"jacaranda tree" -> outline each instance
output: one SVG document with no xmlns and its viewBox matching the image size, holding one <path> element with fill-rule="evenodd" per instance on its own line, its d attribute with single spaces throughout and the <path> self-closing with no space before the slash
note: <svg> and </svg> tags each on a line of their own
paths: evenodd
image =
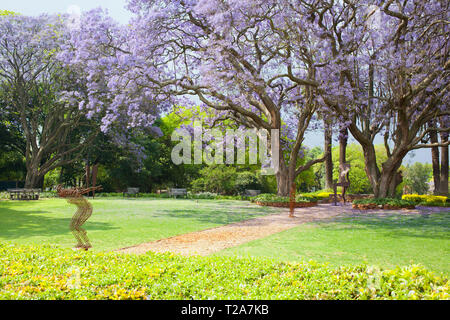
<svg viewBox="0 0 450 320">
<path fill-rule="evenodd" d="M 72 39 L 74 44 L 69 48 L 66 60 L 84 61 L 88 68 L 93 100 L 96 94 L 106 94 L 112 102 L 107 119 L 118 119 L 123 105 L 128 106 L 127 112 L 135 121 L 144 119 L 149 113 L 141 111 L 148 106 L 160 107 L 161 103 L 186 104 L 186 96 L 193 96 L 205 107 L 216 110 L 216 119 L 210 119 L 212 123 L 230 119 L 245 127 L 270 130 L 275 129 L 281 130 L 281 135 L 291 139 L 290 147 L 280 148 L 280 169 L 277 174 L 278 192 L 285 195 L 289 192 L 290 186 L 298 174 L 324 158 L 314 159 L 301 166 L 298 165 L 304 134 L 317 108 L 314 95 L 309 89 L 309 68 L 307 64 L 301 64 L 304 71 L 301 81 L 294 82 L 283 75 L 288 73 L 289 61 L 295 58 L 288 45 L 288 39 L 284 31 L 277 28 L 279 24 L 285 25 L 286 5 L 279 1 L 130 1 L 129 9 L 136 14 L 129 27 L 119 27 L 97 10 L 87 14 L 79 32 Z M 105 84 L 106 91 L 99 84 L 99 80 Z"/>
<path fill-rule="evenodd" d="M 45 174 L 57 167 L 75 161 L 83 147 L 87 145 L 96 132 L 86 121 L 85 113 L 78 108 L 77 100 L 71 92 L 81 92 L 81 83 L 78 76 L 72 72 L 63 68 L 55 58 L 55 54 L 59 51 L 65 40 L 66 25 L 62 17 L 50 16 L 29 17 L 12 14 L 1 14 L 0 19 L 0 84 L 2 113 L 8 120 L 8 126 L 23 135 L 26 144 L 21 149 L 26 159 L 26 165 L 27 173 L 25 181 L 25 187 L 35 187 L 42 181 Z"/>
<path fill-rule="evenodd" d="M 174 1 L 130 0 L 128 7 L 135 15 L 128 26 L 119 26 L 98 9 L 86 14 L 60 57 L 68 64 L 82 66 L 87 75 L 89 96 L 80 106 L 92 113 L 105 109 L 104 126 L 118 121 L 131 126 L 152 122 L 157 112 L 173 104 L 185 105 L 193 102 L 216 111 L 211 123 L 233 120 L 244 127 L 281 130 L 281 138 L 286 137 L 291 144 L 280 143 L 280 168 L 277 173 L 278 193 L 286 196 L 297 174 L 325 158 L 313 159 L 302 166 L 298 165 L 305 132 L 317 111 L 329 119 L 334 116 L 344 136 L 347 128 L 363 148 L 367 174 L 376 197 L 392 195 L 401 178 L 398 168 L 408 151 L 436 145 L 424 142 L 431 131 L 448 131 L 448 127 L 431 128 L 424 125 L 434 117 L 445 117 L 448 94 L 448 3 L 438 0 L 426 3 L 416 0 L 399 2 L 362 0 L 346 1 L 258 0 L 253 1 L 195 0 Z M 379 168 L 377 164 L 373 141 L 380 133 L 384 137 L 388 158 Z"/>
<path fill-rule="evenodd" d="M 354 138 L 360 143 L 364 151 L 366 172 L 376 197 L 392 196 L 401 180 L 400 166 L 407 153 L 412 150 L 448 145 L 448 140 L 437 143 L 428 143 L 430 131 L 449 132 L 448 122 L 449 76 L 449 3 L 445 1 L 410 1 L 296 1 L 291 7 L 298 15 L 309 18 L 298 23 L 295 18 L 291 18 L 289 31 L 291 43 L 296 44 L 297 51 L 307 50 L 314 65 L 315 87 L 324 111 L 335 115 L 341 124 L 349 129 Z M 377 135 L 384 137 L 387 159 L 381 165 L 377 165 L 374 141 Z M 443 119 L 441 127 L 425 126 L 433 118 Z M 302 36 L 307 35 L 314 45 L 313 50 L 309 49 Z M 294 81 L 297 73 L 292 72 L 289 76 Z"/>
</svg>

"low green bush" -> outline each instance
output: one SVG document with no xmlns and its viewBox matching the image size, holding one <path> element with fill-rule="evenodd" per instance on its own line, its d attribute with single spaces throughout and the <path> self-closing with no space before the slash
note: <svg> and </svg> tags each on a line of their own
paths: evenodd
<svg viewBox="0 0 450 320">
<path fill-rule="evenodd" d="M 289 203 L 290 201 L 290 197 L 284 197 L 273 194 L 261 194 L 257 196 L 252 198 L 252 201 L 265 202 L 276 202 Z M 317 202 L 318 199 L 316 197 L 305 195 L 299 194 L 301 195 L 296 195 L 295 200 L 295 202 Z"/>
<path fill-rule="evenodd" d="M 367 204 L 384 205 L 388 205 L 402 207 L 406 207 L 413 206 L 416 204 L 412 201 L 404 200 L 400 199 L 388 198 L 371 198 L 367 199 L 358 199 L 353 201 L 352 203 L 355 204 Z"/>
<path fill-rule="evenodd" d="M 423 206 L 436 207 L 450 207 L 450 203 L 447 202 L 443 203 L 440 201 L 428 201 L 424 202 L 420 202 L 419 205 Z"/>
<path fill-rule="evenodd" d="M 264 202 L 289 202 L 289 197 L 284 197 L 273 194 L 261 194 L 252 198 L 253 201 Z"/>
<path fill-rule="evenodd" d="M 251 299 L 449 299 L 448 277 L 438 275 L 420 266 L 397 267 L 391 270 L 383 270 L 364 265 L 333 267 L 312 261 L 300 263 L 287 263 L 260 258 L 212 257 L 186 257 L 169 254 L 148 253 L 143 255 L 132 255 L 108 252 L 99 253 L 69 250 L 47 245 L 41 246 L 22 246 L 0 243 L 0 299 Z"/>
</svg>

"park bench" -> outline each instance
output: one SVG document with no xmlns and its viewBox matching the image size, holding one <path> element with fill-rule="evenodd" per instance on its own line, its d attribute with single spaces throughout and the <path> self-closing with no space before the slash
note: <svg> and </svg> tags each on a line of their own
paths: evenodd
<svg viewBox="0 0 450 320">
<path fill-rule="evenodd" d="M 248 196 L 256 196 L 260 194 L 262 192 L 259 190 L 254 190 L 248 189 L 250 190 L 245 190 L 245 195 Z"/>
<path fill-rule="evenodd" d="M 14 189 L 7 189 L 8 194 L 9 193 L 11 201 L 12 200 L 39 200 L 39 197 L 41 190 L 41 189 L 18 188 Z"/>
<path fill-rule="evenodd" d="M 139 188 L 132 187 L 128 187 L 127 189 L 128 190 L 123 193 L 124 198 L 126 194 L 128 196 L 126 197 L 135 196 L 137 197 L 139 193 Z"/>
<path fill-rule="evenodd" d="M 178 196 L 183 196 L 187 197 L 187 189 L 173 188 L 171 188 L 170 191 L 170 196 L 174 196 L 176 198 Z"/>
</svg>

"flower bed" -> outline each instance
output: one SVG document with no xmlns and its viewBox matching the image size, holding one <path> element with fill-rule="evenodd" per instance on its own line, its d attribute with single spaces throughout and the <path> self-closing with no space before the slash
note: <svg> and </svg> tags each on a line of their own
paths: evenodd
<svg viewBox="0 0 450 320">
<path fill-rule="evenodd" d="M 380 198 L 376 199 L 361 199 L 353 201 L 352 207 L 356 209 L 364 210 L 377 209 L 394 210 L 405 209 L 415 209 L 415 205 L 412 201 L 405 200 L 386 198 Z"/>
<path fill-rule="evenodd" d="M 426 195 L 410 194 L 406 194 L 402 196 L 402 200 L 407 200 L 423 206 L 433 206 L 446 207 L 450 207 L 450 202 L 448 198 L 444 196 Z"/>
<path fill-rule="evenodd" d="M 81 299 L 96 300 L 102 299 L 205 300 L 211 299 L 222 300 L 247 299 L 252 300 L 285 299 L 309 300 L 314 299 L 336 299 L 340 300 L 361 299 L 449 299 L 448 277 L 440 276 L 420 266 L 410 266 L 385 270 L 363 265 L 334 267 L 312 261 L 297 263 L 290 263 L 260 258 L 211 257 L 186 257 L 170 254 L 149 253 L 144 255 L 132 255 L 104 252 L 77 252 L 48 245 L 40 246 L 22 246 L 0 243 L 0 300 L 56 300 L 77 300 Z"/>
</svg>

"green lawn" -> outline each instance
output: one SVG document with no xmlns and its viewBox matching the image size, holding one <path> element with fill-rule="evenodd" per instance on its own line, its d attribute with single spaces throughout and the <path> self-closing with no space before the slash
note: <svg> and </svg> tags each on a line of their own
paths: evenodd
<svg viewBox="0 0 450 320">
<path fill-rule="evenodd" d="M 231 255 L 273 258 L 288 261 L 314 260 L 320 262 L 328 262 L 333 266 L 366 264 L 389 268 L 419 263 L 434 271 L 450 274 L 450 215 L 446 213 L 437 213 L 426 217 L 397 215 L 380 218 L 366 215 L 362 216 L 341 218 L 330 222 L 310 223 L 261 239 L 219 252 L 215 255 Z M 271 213 L 279 212 L 283 209 L 256 206 L 246 201 L 218 200 L 152 199 L 133 199 L 110 198 L 93 200 L 94 213 L 85 225 L 95 251 L 110 250 L 227 224 Z M 16 201 L 0 201 L 0 242 L 9 242 L 24 245 L 49 244 L 68 248 L 75 244 L 75 240 L 69 230 L 69 222 L 76 208 L 61 199 L 46 199 L 46 200 L 22 202 Z"/>
<path fill-rule="evenodd" d="M 84 226 L 95 250 L 110 250 L 177 235 L 227 224 L 279 211 L 279 209 L 256 206 L 247 201 L 215 200 L 153 199 L 131 199 L 109 198 L 92 200 L 93 208 L 93 214 Z M 62 199 L 47 199 L 36 201 L 0 201 L 0 241 L 6 241 L 21 244 L 54 244 L 64 247 L 70 247 L 75 244 L 75 240 L 69 229 L 70 219 L 77 208 Z"/>
<path fill-rule="evenodd" d="M 355 265 L 364 262 L 368 264 L 385 268 L 408 265 L 414 263 L 421 264 L 434 271 L 450 275 L 450 213 L 437 213 L 426 217 L 420 216 L 405 216 L 397 215 L 381 218 L 367 216 L 353 217 L 348 217 L 330 222 L 313 223 L 304 225 L 261 239 L 219 252 L 217 255 L 227 255 L 267 257 L 290 261 L 306 261 L 311 259 L 320 262 L 329 262 L 331 266 L 348 265 Z"/>
</svg>

